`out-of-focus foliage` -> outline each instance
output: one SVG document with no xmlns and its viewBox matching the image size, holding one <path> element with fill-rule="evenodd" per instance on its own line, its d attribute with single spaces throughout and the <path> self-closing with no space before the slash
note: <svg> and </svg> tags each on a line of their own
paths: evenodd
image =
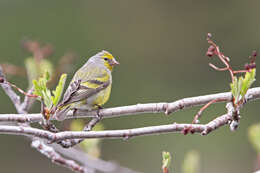
<svg viewBox="0 0 260 173">
<path fill-rule="evenodd" d="M 260 123 L 252 125 L 251 125 L 248 130 L 248 135 L 250 143 L 252 144 L 255 150 L 256 150 L 259 155 L 260 153 Z"/>
<path fill-rule="evenodd" d="M 95 157 L 99 157 L 101 153 L 100 146 L 100 141 L 101 143 L 102 139 L 98 139 L 98 138 L 96 139 L 86 139 L 82 142 L 80 143 L 80 147 L 86 152 L 91 155 Z M 84 127 L 86 124 L 86 122 L 81 119 L 77 119 L 79 120 L 73 120 L 70 125 L 70 130 L 75 131 L 82 131 Z M 91 130 L 98 131 L 104 130 L 104 127 L 102 123 L 99 123 Z"/>
<path fill-rule="evenodd" d="M 54 74 L 53 73 L 53 67 L 52 63 L 48 60 L 46 59 L 42 59 L 38 61 L 34 58 L 32 57 L 28 57 L 30 58 L 26 58 L 25 63 L 25 65 L 27 73 L 28 78 L 29 88 L 32 86 L 32 81 L 39 78 L 41 76 L 42 76 L 47 70 L 50 75 Z"/>
<path fill-rule="evenodd" d="M 184 159 L 184 161 L 182 167 L 182 173 L 200 173 L 199 170 L 200 161 L 200 157 L 198 152 L 194 150 L 190 151 L 186 154 L 186 155 Z"/>
</svg>

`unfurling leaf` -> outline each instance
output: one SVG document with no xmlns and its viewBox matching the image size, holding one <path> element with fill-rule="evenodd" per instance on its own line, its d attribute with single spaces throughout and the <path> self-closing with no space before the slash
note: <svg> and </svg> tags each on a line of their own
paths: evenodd
<svg viewBox="0 0 260 173">
<path fill-rule="evenodd" d="M 62 74 L 59 81 L 58 85 L 57 85 L 55 90 L 53 92 L 52 90 L 53 96 L 51 96 L 52 102 L 55 107 L 59 102 L 64 89 L 65 81 L 66 83 L 67 74 Z"/>
<path fill-rule="evenodd" d="M 32 81 L 34 88 L 34 94 L 40 96 L 43 100 L 44 103 L 48 109 L 52 109 L 51 108 L 53 104 L 52 103 L 51 96 L 51 92 L 47 87 L 47 83 L 50 77 L 49 73 L 46 71 L 43 77 L 41 77 L 37 80 L 33 80 L 33 83 Z"/>
<path fill-rule="evenodd" d="M 257 69 L 252 69 L 251 71 L 247 72 L 246 71 L 245 77 L 240 76 L 238 80 L 237 77 L 234 77 L 234 81 L 230 84 L 232 94 L 234 99 L 235 99 L 235 103 L 237 103 L 242 99 L 244 99 L 245 95 L 255 80 L 256 70 Z"/>
<path fill-rule="evenodd" d="M 163 157 L 162 162 L 162 169 L 168 168 L 167 169 L 170 167 L 171 161 L 171 157 L 170 152 L 163 151 L 162 154 L 162 159 Z"/>
<path fill-rule="evenodd" d="M 245 77 L 242 84 L 241 93 L 242 97 L 244 97 L 247 91 L 251 86 L 256 79 L 255 80 L 256 73 L 256 69 L 254 68 L 255 69 L 250 70 L 252 71 L 246 72 Z"/>
<path fill-rule="evenodd" d="M 41 77 L 37 80 L 33 80 L 34 92 L 34 94 L 40 96 L 44 103 L 46 107 L 50 110 L 52 107 L 57 105 L 61 97 L 64 87 L 67 75 L 68 74 L 62 74 L 60 78 L 59 82 L 55 90 L 51 92 L 47 87 L 47 83 L 49 79 L 50 81 L 50 76 L 49 72 L 46 71 L 43 76 L 44 77 Z"/>
<path fill-rule="evenodd" d="M 238 90 L 239 90 L 238 87 L 238 82 L 237 77 L 234 77 L 234 81 L 230 84 L 232 94 L 235 99 L 235 102 L 237 102 L 237 98 L 239 97 L 240 93 Z"/>
</svg>

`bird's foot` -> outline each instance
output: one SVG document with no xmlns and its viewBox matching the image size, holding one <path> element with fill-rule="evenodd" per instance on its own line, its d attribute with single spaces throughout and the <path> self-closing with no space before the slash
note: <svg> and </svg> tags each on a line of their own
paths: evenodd
<svg viewBox="0 0 260 173">
<path fill-rule="evenodd" d="M 72 115 L 75 116 L 78 109 L 74 108 L 73 111 Z"/>
<path fill-rule="evenodd" d="M 98 107 L 96 108 L 98 108 L 96 114 L 97 112 L 96 117 L 97 119 L 101 120 L 102 119 L 102 115 L 100 115 L 100 110 L 104 108 L 103 107 L 99 105 L 94 105 Z"/>
</svg>

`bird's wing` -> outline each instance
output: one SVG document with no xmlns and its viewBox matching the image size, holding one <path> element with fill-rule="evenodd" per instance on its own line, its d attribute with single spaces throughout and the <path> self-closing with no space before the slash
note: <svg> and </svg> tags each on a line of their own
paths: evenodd
<svg viewBox="0 0 260 173">
<path fill-rule="evenodd" d="M 76 102 L 81 101 L 90 97 L 98 93 L 108 87 L 110 83 L 109 81 L 103 83 L 102 84 L 95 88 L 90 88 L 88 87 L 83 85 L 79 85 L 79 87 L 77 91 L 73 92 L 68 94 L 68 96 L 66 96 L 66 99 L 64 98 L 65 99 L 63 104 L 68 104 Z"/>
<path fill-rule="evenodd" d="M 78 70 L 74 76 L 71 83 L 70 84 L 64 95 L 63 99 L 59 106 L 63 106 L 72 103 L 80 101 L 89 98 L 89 97 L 94 95 L 108 87 L 111 83 L 111 74 L 110 74 L 103 68 L 98 67 L 93 64 L 87 64 L 87 65 Z"/>
</svg>

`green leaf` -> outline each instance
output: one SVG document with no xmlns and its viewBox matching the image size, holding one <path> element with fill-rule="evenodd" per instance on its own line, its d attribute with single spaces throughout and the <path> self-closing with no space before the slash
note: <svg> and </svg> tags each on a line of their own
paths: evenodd
<svg viewBox="0 0 260 173">
<path fill-rule="evenodd" d="M 162 154 L 162 159 L 163 157 L 162 164 L 162 168 L 169 168 L 169 167 L 171 163 L 171 157 L 170 152 L 163 151 Z"/>
<path fill-rule="evenodd" d="M 230 85 L 231 91 L 234 98 L 236 97 L 237 93 L 237 79 L 235 76 L 234 80 Z"/>
<path fill-rule="evenodd" d="M 66 83 L 67 74 L 62 74 L 59 81 L 58 85 L 57 85 L 55 90 L 53 92 L 52 90 L 53 96 L 51 96 L 52 102 L 55 107 L 59 102 L 64 89 L 65 81 Z"/>
<path fill-rule="evenodd" d="M 255 80 L 256 70 L 257 69 L 253 69 L 249 72 L 246 72 L 245 77 L 240 76 L 238 80 L 237 77 L 234 77 L 234 81 L 230 84 L 232 94 L 235 100 L 235 103 L 237 103 L 242 99 L 243 99 L 248 90 L 251 86 Z"/>
<path fill-rule="evenodd" d="M 243 97 L 244 97 L 247 91 L 251 86 L 256 79 L 255 80 L 256 73 L 256 69 L 252 69 L 250 72 L 246 72 L 245 77 L 242 84 L 241 95 Z"/>
<path fill-rule="evenodd" d="M 52 107 L 51 92 L 50 90 L 46 88 L 47 89 L 42 90 L 44 91 L 43 94 L 43 99 L 46 106 L 46 107 L 50 109 Z"/>
<path fill-rule="evenodd" d="M 240 97 L 241 85 L 242 85 L 243 77 L 240 77 L 238 81 L 237 77 L 234 77 L 234 79 L 233 83 L 230 84 L 232 94 L 235 100 L 235 104 L 236 103 L 239 101 Z"/>
<path fill-rule="evenodd" d="M 39 96 L 42 97 L 43 97 L 41 91 L 41 87 L 39 85 L 37 80 L 33 80 L 32 82 L 34 87 L 34 94 Z"/>
<path fill-rule="evenodd" d="M 50 77 L 49 73 L 46 71 L 43 76 L 44 77 L 40 77 L 38 80 L 34 80 L 32 81 L 34 88 L 34 94 L 39 96 L 43 99 L 44 103 L 48 109 L 51 109 L 52 105 L 51 95 L 51 91 L 47 88 L 47 83 Z"/>
<path fill-rule="evenodd" d="M 194 150 L 193 150 L 189 152 L 188 152 L 186 156 L 185 157 L 184 162 L 182 166 L 182 173 L 199 173 L 199 167 L 200 157 L 198 152 Z"/>
<path fill-rule="evenodd" d="M 256 150 L 259 155 L 260 153 L 260 123 L 252 125 L 251 125 L 248 130 L 248 134 L 249 140 L 253 146 L 255 150 Z"/>
</svg>

